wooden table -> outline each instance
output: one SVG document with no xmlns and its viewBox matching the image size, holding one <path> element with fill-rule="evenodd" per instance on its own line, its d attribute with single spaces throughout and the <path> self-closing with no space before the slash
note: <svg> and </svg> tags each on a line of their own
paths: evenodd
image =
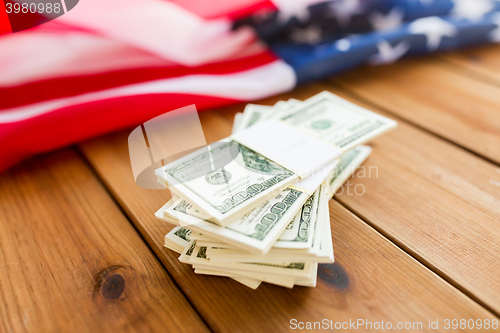
<svg viewBox="0 0 500 333">
<path fill-rule="evenodd" d="M 190 266 L 179 263 L 177 254 L 163 247 L 163 237 L 172 227 L 156 220 L 152 214 L 171 197 L 168 191 L 140 189 L 133 181 L 127 147 L 128 130 L 29 160 L 0 175 L 0 332 L 97 331 L 271 332 L 291 330 L 294 322 L 332 321 L 341 323 L 360 320 L 376 323 L 422 323 L 422 330 L 428 330 L 429 321 L 439 323 L 439 331 L 446 331 L 446 319 L 498 320 L 500 307 L 500 46 L 488 46 L 454 53 L 404 60 L 390 66 L 366 67 L 320 82 L 302 86 L 292 92 L 257 102 L 267 104 L 290 98 L 305 99 L 323 90 L 328 90 L 369 109 L 398 121 L 399 129 L 372 141 L 373 153 L 363 166 L 378 170 L 371 177 L 360 175 L 349 180 L 352 185 L 362 184 L 364 195 L 337 194 L 329 204 L 336 263 L 320 266 L 317 288 L 296 287 L 289 289 L 264 284 L 254 291 L 227 278 L 195 275 Z M 243 110 L 244 104 L 199 114 L 207 141 L 215 141 L 229 135 L 234 114 Z M 414 327 L 405 331 L 420 331 Z"/>
</svg>

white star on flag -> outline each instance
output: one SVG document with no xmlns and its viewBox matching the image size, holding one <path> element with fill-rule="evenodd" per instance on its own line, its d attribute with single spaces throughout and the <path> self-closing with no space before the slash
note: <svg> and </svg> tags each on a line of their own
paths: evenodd
<svg viewBox="0 0 500 333">
<path fill-rule="evenodd" d="M 297 5 L 289 5 L 278 8 L 278 16 L 276 16 L 276 20 L 281 24 L 285 24 L 293 18 L 295 18 L 301 22 L 307 22 L 311 18 L 311 14 L 310 14 L 308 9 L 301 4 Z"/>
<path fill-rule="evenodd" d="M 453 0 L 454 6 L 450 13 L 453 17 L 467 19 L 473 21 L 478 21 L 482 19 L 484 15 L 492 11 L 494 7 L 493 1 L 488 0 Z"/>
<path fill-rule="evenodd" d="M 375 30 L 381 31 L 386 30 L 390 30 L 400 26 L 403 20 L 404 16 L 404 11 L 398 7 L 394 7 L 389 13 L 385 14 L 376 11 L 369 15 L 368 20 Z"/>
<path fill-rule="evenodd" d="M 457 33 L 457 28 L 452 24 L 447 22 L 436 16 L 432 16 L 434 17 L 429 17 L 418 19 L 413 22 L 409 25 L 409 32 L 413 34 L 421 34 L 427 36 L 427 48 L 433 51 L 437 49 L 440 45 L 441 41 L 444 36 L 451 37 L 455 36 Z"/>
<path fill-rule="evenodd" d="M 282 0 L 271 0 L 275 6 L 278 10 L 278 13 L 276 19 L 280 24 L 286 24 L 290 19 L 295 18 L 302 23 L 307 22 L 310 18 L 310 13 L 308 7 L 320 1 L 318 0 L 308 0 L 306 1 L 302 0 L 298 1 Z"/>
<path fill-rule="evenodd" d="M 492 22 L 498 26 L 488 34 L 488 36 L 491 41 L 500 43 L 500 13 L 496 13 L 491 16 Z"/>
<path fill-rule="evenodd" d="M 363 12 L 359 0 L 341 0 L 343 1 L 333 2 L 328 5 L 333 14 L 337 19 L 340 25 L 344 27 L 350 23 L 351 19 L 354 14 L 362 14 Z"/>
<path fill-rule="evenodd" d="M 385 40 L 381 40 L 381 41 L 377 43 L 377 46 L 379 53 L 372 56 L 368 61 L 369 63 L 374 65 L 385 64 L 394 62 L 403 56 L 408 51 L 410 47 L 410 43 L 404 40 L 395 46 L 393 47 L 389 42 Z"/>
<path fill-rule="evenodd" d="M 338 50 L 345 52 L 347 52 L 351 47 L 351 41 L 347 38 L 343 38 L 336 41 L 335 46 Z"/>
</svg>

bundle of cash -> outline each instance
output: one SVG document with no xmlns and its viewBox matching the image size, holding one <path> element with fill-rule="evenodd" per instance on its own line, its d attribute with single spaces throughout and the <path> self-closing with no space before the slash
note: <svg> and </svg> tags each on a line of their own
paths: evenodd
<svg viewBox="0 0 500 333">
<path fill-rule="evenodd" d="M 172 199 L 155 213 L 156 218 L 176 225 L 165 237 L 165 247 L 180 253 L 180 262 L 192 265 L 195 273 L 229 277 L 255 290 L 263 282 L 291 288 L 295 285 L 315 287 L 318 263 L 330 263 L 334 261 L 328 201 L 371 153 L 371 148 L 362 144 L 396 127 L 396 122 L 364 109 L 328 92 L 323 92 L 303 102 L 294 99 L 279 102 L 272 106 L 248 104 L 243 113 L 236 114 L 231 136 L 192 153 L 155 171 L 159 181 L 172 191 Z"/>
</svg>

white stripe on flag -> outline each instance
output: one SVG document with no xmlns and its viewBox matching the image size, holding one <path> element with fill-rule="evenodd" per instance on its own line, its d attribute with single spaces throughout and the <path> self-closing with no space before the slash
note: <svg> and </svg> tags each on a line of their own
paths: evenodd
<svg viewBox="0 0 500 333">
<path fill-rule="evenodd" d="M 58 18 L 58 21 L 74 26 L 83 28 L 136 47 L 177 63 L 192 66 L 210 63 L 229 57 L 239 52 L 257 38 L 253 30 L 248 27 L 232 30 L 233 22 L 226 18 L 204 19 L 187 10 L 171 1 L 147 0 L 86 0 L 79 2 L 77 6 L 65 15 Z"/>
<path fill-rule="evenodd" d="M 157 80 L 89 93 L 71 97 L 47 101 L 20 107 L 2 110 L 0 114 L 0 123 L 13 123 L 41 115 L 69 106 L 113 98 L 149 94 L 181 93 L 210 96 L 245 101 L 263 98 L 285 92 L 294 88 L 296 84 L 296 77 L 293 68 L 280 59 L 271 63 L 248 70 L 231 74 L 219 75 L 189 75 L 180 77 Z"/>
</svg>

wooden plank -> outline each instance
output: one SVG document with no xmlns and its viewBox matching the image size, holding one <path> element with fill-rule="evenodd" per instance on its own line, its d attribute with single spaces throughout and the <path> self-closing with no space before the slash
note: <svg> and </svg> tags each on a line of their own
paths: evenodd
<svg viewBox="0 0 500 333">
<path fill-rule="evenodd" d="M 372 177 L 358 177 L 351 180 L 351 193 L 358 184 L 364 188 L 364 195 L 348 195 L 346 190 L 337 199 L 389 238 L 465 292 L 496 313 L 500 314 L 500 265 L 500 237 L 498 233 L 500 226 L 500 168 L 450 143 L 435 137 L 401 121 L 397 129 L 375 140 L 372 145 L 374 149 L 366 164 L 367 171 L 372 168 Z M 387 116 L 384 112 L 368 104 L 357 101 L 355 96 L 332 86 L 331 91 L 362 106 Z"/>
<path fill-rule="evenodd" d="M 500 165 L 500 87 L 488 83 L 456 70 L 456 66 L 451 65 L 441 60 L 433 58 L 403 60 L 389 66 L 365 67 L 330 80 L 353 92 L 361 98 L 371 102 L 390 113 L 428 130 L 490 160 Z"/>
<path fill-rule="evenodd" d="M 290 320 L 307 321 L 319 321 L 325 318 L 341 321 L 355 320 L 361 318 L 373 321 L 387 320 L 402 321 L 426 321 L 430 318 L 439 318 L 440 322 L 446 318 L 493 318 L 491 314 L 406 254 L 338 204 L 332 203 L 332 224 L 337 264 L 321 266 L 318 287 L 313 289 L 297 287 L 291 290 L 264 284 L 255 292 L 226 278 L 204 276 L 194 274 L 189 266 L 181 264 L 177 259 L 178 255 L 163 247 L 163 236 L 172 228 L 167 224 L 156 220 L 152 214 L 168 200 L 167 191 L 156 191 L 141 189 L 136 186 L 133 179 L 128 154 L 127 141 L 128 131 L 87 142 L 79 147 L 119 202 L 181 288 L 212 329 L 223 332 L 243 331 L 287 331 L 290 327 Z M 217 141 L 230 133 L 230 123 L 225 117 L 213 112 L 200 114 L 207 141 Z M 224 110 L 227 116 L 243 108 L 238 106 Z"/>
<path fill-rule="evenodd" d="M 493 84 L 500 84 L 500 46 L 495 44 L 478 47 L 465 49 L 458 52 L 440 54 L 438 57 L 457 65 L 462 68 L 469 70 L 472 74 L 476 74 L 477 78 Z"/>
<path fill-rule="evenodd" d="M 45 157 L 33 159 L 0 176 L 0 268 L 0 332 L 109 332 L 179 331 L 188 332 L 208 330 L 202 321 L 109 195 L 84 163 L 73 151 L 65 150 Z"/>
</svg>

